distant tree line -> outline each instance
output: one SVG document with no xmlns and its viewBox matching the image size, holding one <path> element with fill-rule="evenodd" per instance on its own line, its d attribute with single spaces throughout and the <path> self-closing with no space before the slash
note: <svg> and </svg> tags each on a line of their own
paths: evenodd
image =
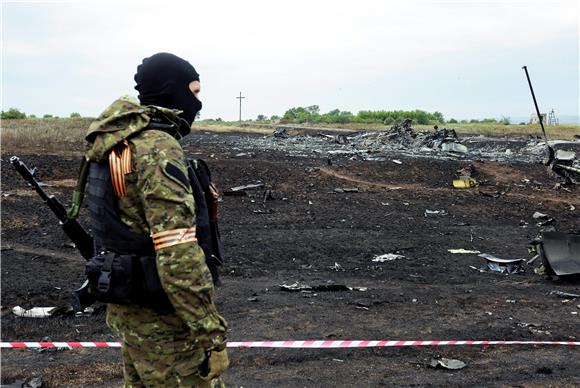
<svg viewBox="0 0 580 388">
<path fill-rule="evenodd" d="M 23 112 L 16 108 L 11 108 L 6 111 L 1 111 L 0 118 L 4 120 L 17 119 L 37 119 L 38 117 L 33 114 L 28 115 L 24 112 Z M 81 114 L 77 113 L 78 112 L 74 112 L 69 115 L 69 118 L 76 119 L 82 118 Z M 41 118 L 45 119 L 60 118 L 54 115 L 48 114 L 44 114 Z"/>
<path fill-rule="evenodd" d="M 287 110 L 281 119 L 281 122 L 290 123 L 374 123 L 391 124 L 402 121 L 406 119 L 411 119 L 414 124 L 430 124 L 445 123 L 443 114 L 439 112 L 427 112 L 422 110 L 406 111 L 400 110 L 388 111 L 384 110 L 376 111 L 359 111 L 356 115 L 348 111 L 342 111 L 337 108 L 326 113 L 321 113 L 318 104 L 306 107 L 297 107 Z"/>
</svg>

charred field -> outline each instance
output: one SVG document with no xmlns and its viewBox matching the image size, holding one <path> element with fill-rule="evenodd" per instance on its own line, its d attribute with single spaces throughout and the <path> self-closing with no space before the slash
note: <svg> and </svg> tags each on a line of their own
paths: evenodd
<svg viewBox="0 0 580 388">
<path fill-rule="evenodd" d="M 557 231 L 580 232 L 578 187 L 554 188 L 557 178 L 547 173 L 527 139 L 462 138 L 471 151 L 461 156 L 396 147 L 376 147 L 363 137 L 357 142 L 303 135 L 281 138 L 253 134 L 196 132 L 183 142 L 187 155 L 206 159 L 223 194 L 232 187 L 261 182 L 265 187 L 247 191 L 248 196 L 221 196 L 220 223 L 228 263 L 222 268 L 223 286 L 217 290 L 218 307 L 229 322 L 231 341 L 306 339 L 489 340 L 579 341 L 580 299 L 560 299 L 552 291 L 580 294 L 579 278 L 547 279 L 526 266 L 524 273 L 506 275 L 478 270 L 485 260 L 475 254 L 451 254 L 448 249 L 476 250 L 505 258 L 528 258 L 527 245 L 542 229 L 531 216 L 538 211 L 553 217 Z M 530 387 L 580 385 L 580 354 L 577 348 L 537 346 L 450 346 L 370 349 L 231 349 L 231 367 L 224 378 L 229 387 L 467 386 Z M 68 242 L 57 221 L 7 162 L 14 153 L 3 150 L 1 157 L 2 209 L 1 317 L 3 341 L 117 341 L 106 326 L 104 306 L 97 306 L 93 315 L 68 315 L 39 319 L 17 317 L 11 311 L 14 306 L 33 307 L 61 306 L 69 303 L 69 293 L 83 282 L 84 260 Z M 117 349 L 34 350 L 6 349 L 2 351 L 2 384 L 8 384 L 41 375 L 45 387 L 106 387 L 122 385 L 121 356 Z M 69 204 L 81 153 L 55 154 L 38 150 L 17 155 L 30 166 L 37 166 L 47 191 Z M 287 292 L 279 286 L 298 282 L 312 286 L 334 284 L 365 288 L 365 291 Z M 454 189 L 451 183 L 459 170 L 471 165 L 480 186 L 469 189 Z M 460 370 L 432 369 L 426 365 L 435 355 L 463 360 L 468 366 Z M 391 261 L 375 262 L 374 257 L 388 253 L 404 256 Z M 579 152 L 579 141 L 564 145 Z M 80 221 L 88 227 L 85 211 Z"/>
</svg>

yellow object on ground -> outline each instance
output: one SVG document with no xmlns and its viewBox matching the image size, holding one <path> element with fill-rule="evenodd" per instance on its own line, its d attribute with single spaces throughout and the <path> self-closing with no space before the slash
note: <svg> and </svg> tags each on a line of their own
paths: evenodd
<svg viewBox="0 0 580 388">
<path fill-rule="evenodd" d="M 464 178 L 462 179 L 457 179 L 453 180 L 453 186 L 460 189 L 469 188 L 475 187 L 477 185 L 477 181 L 475 179 L 471 178 Z"/>
</svg>

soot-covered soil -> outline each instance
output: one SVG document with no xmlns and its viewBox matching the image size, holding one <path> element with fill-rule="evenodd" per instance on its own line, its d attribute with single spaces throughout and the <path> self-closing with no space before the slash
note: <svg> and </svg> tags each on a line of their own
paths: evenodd
<svg viewBox="0 0 580 388">
<path fill-rule="evenodd" d="M 464 340 L 473 339 L 516 340 L 578 340 L 580 300 L 567 301 L 549 293 L 554 290 L 579 294 L 578 279 L 552 281 L 533 273 L 528 267 L 524 274 L 506 275 L 476 271 L 485 261 L 473 254 L 450 254 L 448 248 L 474 249 L 503 258 L 528 258 L 526 243 L 540 231 L 531 215 L 537 210 L 554 218 L 559 231 L 580 231 L 578 189 L 554 190 L 555 181 L 540 164 L 399 157 L 401 164 L 385 161 L 359 161 L 316 154 L 292 157 L 281 151 L 257 148 L 242 154 L 231 147 L 254 138 L 250 135 L 195 134 L 184 144 L 188 155 L 207 159 L 220 189 L 262 181 L 274 197 L 263 201 L 263 189 L 249 192 L 250 196 L 223 196 L 220 211 L 222 232 L 228 261 L 222 272 L 224 286 L 217 291 L 219 308 L 230 324 L 229 340 L 342 339 Z M 231 367 L 224 378 L 231 387 L 471 386 L 580 386 L 580 352 L 574 348 L 535 346 L 504 347 L 445 347 L 309 350 L 230 349 Z M 84 261 L 71 246 L 48 210 L 8 164 L 9 154 L 2 154 L 2 341 L 116 341 L 104 322 L 104 309 L 97 308 L 95 316 L 64 316 L 42 319 L 18 318 L 11 313 L 12 307 L 57 306 L 68 303 L 70 291 L 83 281 Z M 45 351 L 7 349 L 2 352 L 2 384 L 39 375 L 47 387 L 106 387 L 122 385 L 120 354 L 117 349 L 85 349 Z M 39 167 L 41 181 L 53 185 L 45 189 L 68 202 L 75 182 L 79 155 L 19 155 L 27 164 Z M 287 292 L 278 286 L 296 282 L 312 285 L 343 284 L 352 287 L 366 287 L 367 291 Z M 473 162 L 480 187 L 466 190 L 453 189 L 451 182 L 457 170 Z M 431 369 L 425 365 L 435 355 L 464 360 L 468 367 L 457 371 Z M 375 256 L 392 252 L 405 257 L 383 263 L 371 261 Z M 427 210 L 445 210 L 442 214 L 425 214 Z M 358 192 L 336 192 L 345 189 L 358 188 Z"/>
</svg>

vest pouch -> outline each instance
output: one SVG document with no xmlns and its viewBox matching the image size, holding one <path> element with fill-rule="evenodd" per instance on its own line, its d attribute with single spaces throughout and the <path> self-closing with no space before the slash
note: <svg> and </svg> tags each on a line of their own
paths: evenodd
<svg viewBox="0 0 580 388">
<path fill-rule="evenodd" d="M 161 284 L 156 266 L 156 257 L 146 256 L 137 257 L 137 261 L 141 276 L 141 285 L 139 292 L 137 303 L 146 307 L 152 308 L 161 313 L 168 313 L 174 311 L 174 310 Z"/>
<path fill-rule="evenodd" d="M 135 287 L 137 279 L 135 269 L 135 256 L 131 255 L 122 255 L 112 252 L 104 252 L 94 256 L 86 263 L 86 273 L 89 283 L 90 290 L 97 300 L 106 303 L 112 303 L 122 305 L 134 303 Z"/>
</svg>

